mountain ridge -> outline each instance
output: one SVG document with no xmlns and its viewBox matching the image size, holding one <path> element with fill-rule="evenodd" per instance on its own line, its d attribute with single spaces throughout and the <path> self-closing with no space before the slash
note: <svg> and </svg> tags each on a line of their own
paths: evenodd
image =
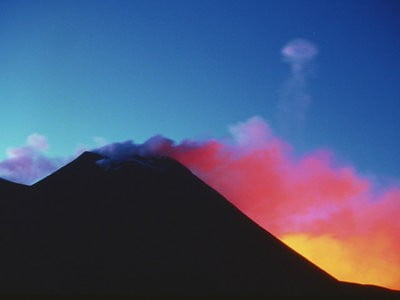
<svg viewBox="0 0 400 300">
<path fill-rule="evenodd" d="M 4 221 L 5 225 L 0 233 L 7 237 L 7 243 L 0 251 L 9 261 L 0 260 L 4 270 L 0 277 L 0 292 L 20 292 L 91 293 L 140 293 L 206 295 L 210 294 L 243 295 L 251 294 L 258 295 L 367 295 L 392 296 L 392 291 L 378 287 L 341 283 L 292 250 L 248 218 L 218 193 L 192 174 L 186 167 L 171 159 L 163 157 L 138 157 L 130 161 L 119 162 L 95 153 L 87 152 L 49 176 L 29 187 L 29 191 L 22 196 L 18 208 L 14 208 L 14 217 Z M 104 164 L 104 160 L 114 163 L 113 168 Z M 23 280 L 19 274 L 17 270 L 24 270 Z"/>
</svg>

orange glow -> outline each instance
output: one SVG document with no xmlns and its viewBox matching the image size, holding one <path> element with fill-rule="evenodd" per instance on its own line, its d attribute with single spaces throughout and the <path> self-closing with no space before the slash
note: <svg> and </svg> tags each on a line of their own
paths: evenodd
<svg viewBox="0 0 400 300">
<path fill-rule="evenodd" d="M 300 234 L 288 234 L 281 237 L 281 240 L 293 249 L 335 277 L 340 280 L 360 283 L 365 284 L 372 284 L 384 286 L 395 289 L 400 286 L 400 273 L 398 257 L 387 257 L 381 255 L 387 244 L 384 240 L 376 241 L 372 244 L 370 241 L 356 238 L 345 240 L 336 239 L 329 235 L 313 236 L 298 233 Z"/>
</svg>

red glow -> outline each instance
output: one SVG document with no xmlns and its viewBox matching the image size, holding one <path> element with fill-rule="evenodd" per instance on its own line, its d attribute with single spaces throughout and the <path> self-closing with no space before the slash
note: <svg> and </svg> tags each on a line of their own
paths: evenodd
<svg viewBox="0 0 400 300">
<path fill-rule="evenodd" d="M 199 143 L 186 142 L 162 150 L 168 155 L 175 158 L 188 167 L 197 175 L 222 194 L 252 219 L 300 253 L 339 279 L 347 281 L 373 284 L 400 289 L 400 188 L 390 187 L 377 195 L 372 188 L 373 182 L 358 175 L 351 166 L 335 166 L 330 153 L 325 151 L 315 152 L 298 159 L 294 158 L 288 145 L 280 139 L 273 136 L 265 123 L 260 118 L 254 118 L 232 129 L 236 142 L 231 144 L 214 141 Z"/>
</svg>

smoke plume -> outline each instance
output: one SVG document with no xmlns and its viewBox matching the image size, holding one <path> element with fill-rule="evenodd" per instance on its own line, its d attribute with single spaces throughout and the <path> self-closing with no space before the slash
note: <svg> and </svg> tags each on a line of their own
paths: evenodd
<svg viewBox="0 0 400 300">
<path fill-rule="evenodd" d="M 283 140 L 275 136 L 267 124 L 260 117 L 254 117 L 247 121 L 231 128 L 232 140 L 225 142 L 215 140 L 197 141 L 187 140 L 177 144 L 170 140 L 157 135 L 141 145 L 136 145 L 130 142 L 111 144 L 97 151 L 114 159 L 123 159 L 135 154 L 144 155 L 165 155 L 178 160 L 207 183 L 222 194 L 249 217 L 303 255 L 340 280 L 373 284 L 400 289 L 400 223 L 398 219 L 400 212 L 400 187 L 388 187 L 378 193 L 374 189 L 374 183 L 358 174 L 352 166 L 339 166 L 335 163 L 333 154 L 327 151 L 317 151 L 298 158 L 294 156 L 291 147 Z"/>
<path fill-rule="evenodd" d="M 400 186 L 388 186 L 377 191 L 372 180 L 360 176 L 352 166 L 336 164 L 333 154 L 326 150 L 309 153 L 301 157 L 296 156 L 289 144 L 275 135 L 267 123 L 257 116 L 230 128 L 231 138 L 223 141 L 217 140 L 187 140 L 177 143 L 161 136 L 152 137 L 143 144 L 136 144 L 130 141 L 106 145 L 94 151 L 109 157 L 112 160 L 125 160 L 135 155 L 149 156 L 154 155 L 162 155 L 176 159 L 186 166 L 195 174 L 219 192 L 257 223 L 307 258 L 340 280 L 373 284 L 400 289 L 400 223 L 398 219 L 400 215 Z M 31 181 L 36 176 L 40 177 L 55 169 L 58 165 L 44 156 L 45 140 L 36 136 L 28 139 L 28 145 L 10 150 L 8 159 L 0 163 L 1 174 L 7 173 L 10 179 L 17 178 L 20 182 Z"/>
</svg>

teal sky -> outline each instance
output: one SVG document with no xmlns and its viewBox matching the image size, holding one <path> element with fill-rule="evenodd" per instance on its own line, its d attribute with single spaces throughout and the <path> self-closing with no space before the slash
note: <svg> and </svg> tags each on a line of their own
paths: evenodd
<svg viewBox="0 0 400 300">
<path fill-rule="evenodd" d="M 400 120 L 399 100 L 400 72 L 400 5 L 398 1 L 155 1 L 38 1 L 1 0 L 0 6 L 0 159 L 4 158 L 7 147 L 23 145 L 30 134 L 39 133 L 47 137 L 51 146 L 49 155 L 64 156 L 73 153 L 80 145 L 94 146 L 94 137 L 102 137 L 112 142 L 130 139 L 141 142 L 155 134 L 162 134 L 174 139 L 220 137 L 227 135 L 227 126 L 257 115 L 265 119 L 278 135 L 282 136 L 300 152 L 314 150 L 321 147 L 332 149 L 342 161 L 351 162 L 362 172 L 400 178 L 399 138 Z M 289 42 L 298 37 L 312 42 L 319 52 L 308 64 L 301 90 L 312 99 L 303 112 L 304 119 L 299 125 L 289 118 L 279 116 L 279 107 L 292 76 L 290 66 L 282 57 L 281 50 Z M 299 128 L 291 131 L 285 130 L 285 121 Z"/>
</svg>

